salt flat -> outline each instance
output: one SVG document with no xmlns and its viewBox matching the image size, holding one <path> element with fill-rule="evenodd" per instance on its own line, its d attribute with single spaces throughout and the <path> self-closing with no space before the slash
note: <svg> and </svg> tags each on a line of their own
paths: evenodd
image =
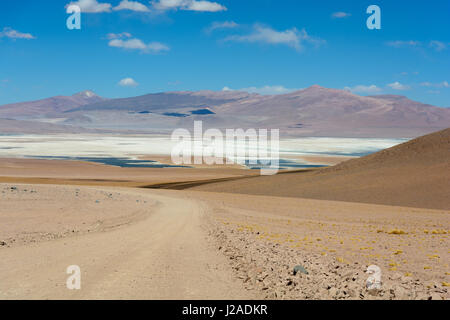
<svg viewBox="0 0 450 320">
<path fill-rule="evenodd" d="M 68 157 L 129 157 L 137 160 L 137 156 L 156 155 L 170 155 L 173 148 L 177 142 L 171 140 L 170 136 L 156 135 L 103 135 L 81 134 L 58 134 L 54 135 L 14 135 L 0 136 L 0 157 Z M 287 158 L 300 158 L 304 156 L 356 156 L 366 154 L 390 147 L 405 141 L 407 139 L 330 138 L 298 138 L 294 139 L 280 139 L 280 156 Z M 310 164 L 309 160 L 304 160 L 304 164 Z"/>
</svg>

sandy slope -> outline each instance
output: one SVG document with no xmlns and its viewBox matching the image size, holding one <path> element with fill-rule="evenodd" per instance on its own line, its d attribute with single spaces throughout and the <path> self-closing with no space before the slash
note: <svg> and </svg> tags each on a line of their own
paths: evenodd
<svg viewBox="0 0 450 320">
<path fill-rule="evenodd" d="M 90 233 L 80 233 L 73 236 L 62 234 L 64 238 L 48 241 L 37 238 L 35 244 L 6 246 L 0 247 L 0 299 L 24 298 L 29 299 L 87 299 L 94 298 L 109 299 L 113 298 L 142 299 L 220 299 L 249 298 L 253 297 L 241 284 L 233 279 L 232 274 L 223 257 L 208 245 L 201 224 L 204 211 L 200 203 L 191 199 L 181 199 L 162 195 L 155 191 L 149 193 L 144 190 L 108 189 L 100 189 L 80 187 L 84 197 L 97 198 L 99 192 L 121 193 L 122 199 L 102 199 L 97 210 L 86 208 L 95 217 L 99 216 L 99 211 L 107 209 L 109 215 L 120 216 L 123 212 L 120 202 L 127 202 L 128 212 L 144 209 L 142 203 L 137 201 L 131 202 L 132 198 L 142 201 L 147 200 L 146 219 L 137 219 L 131 216 L 128 222 L 117 228 Z M 10 224 L 5 224 L 5 220 L 15 220 L 6 213 L 16 213 L 16 219 L 20 219 L 27 206 L 36 204 L 33 215 L 46 217 L 45 209 L 51 210 L 54 221 L 53 227 L 49 223 L 41 228 L 57 229 L 59 224 L 71 224 L 67 210 L 72 206 L 76 206 L 80 200 L 75 198 L 75 187 L 45 186 L 34 185 L 25 188 L 36 190 L 37 194 L 22 194 L 22 202 L 17 202 L 8 210 L 2 210 L 0 217 L 9 234 L 20 234 L 21 230 Z M 82 271 L 82 289 L 78 291 L 69 291 L 65 285 L 68 276 L 64 273 L 69 265 L 79 265 Z M 50 187 L 54 192 L 53 201 L 47 199 L 48 204 L 42 204 L 36 195 L 44 194 Z M 60 211 L 51 208 L 51 203 L 62 206 Z M 62 202 L 59 196 L 62 192 L 66 195 Z"/>
<path fill-rule="evenodd" d="M 276 196 L 320 199 L 370 203 L 450 210 L 450 128 L 449 128 L 376 153 L 362 158 L 349 160 L 332 167 L 310 172 L 302 172 L 272 176 L 253 177 L 249 179 L 210 184 L 193 188 L 194 190 Z"/>
</svg>

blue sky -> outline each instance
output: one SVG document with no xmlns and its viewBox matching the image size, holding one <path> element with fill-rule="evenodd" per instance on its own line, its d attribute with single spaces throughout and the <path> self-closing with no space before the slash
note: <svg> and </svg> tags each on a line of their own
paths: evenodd
<svg viewBox="0 0 450 320">
<path fill-rule="evenodd" d="M 326 87 L 350 90 L 358 94 L 400 94 L 419 101 L 450 108 L 450 0 L 413 1 L 401 0 L 342 1 L 260 0 L 158 0 L 152 1 L 90 0 L 71 1 L 81 7 L 81 30 L 68 30 L 66 26 L 68 0 L 37 1 L 33 0 L 0 1 L 0 3 L 0 104 L 43 98 L 56 95 L 70 95 L 79 91 L 90 89 L 103 96 L 112 98 L 132 96 L 161 91 L 242 89 L 263 93 L 282 93 L 316 84 Z M 369 30 L 366 25 L 368 5 L 377 4 L 381 10 L 381 30 Z"/>
</svg>

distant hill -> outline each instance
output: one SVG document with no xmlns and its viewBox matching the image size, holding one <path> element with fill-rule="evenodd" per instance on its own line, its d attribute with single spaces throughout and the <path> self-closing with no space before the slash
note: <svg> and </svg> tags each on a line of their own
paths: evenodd
<svg viewBox="0 0 450 320">
<path fill-rule="evenodd" d="M 282 131 L 304 136 L 330 136 L 353 137 L 414 137 L 446 128 L 450 125 L 450 109 L 442 108 L 416 102 L 401 96 L 379 96 L 365 97 L 356 95 L 344 90 L 330 89 L 315 85 L 306 89 L 282 95 L 268 96 L 250 101 L 242 101 L 221 106 L 215 112 L 222 115 L 238 117 L 242 120 L 248 120 L 253 119 L 257 127 L 279 127 Z"/>
<path fill-rule="evenodd" d="M 430 134 L 358 159 L 354 159 L 344 162 L 333 167 L 307 172 L 300 172 L 280 174 L 275 176 L 263 176 L 219 183 L 214 183 L 195 187 L 191 190 L 250 194 L 272 196 L 305 198 L 346 201 L 439 209 L 450 210 L 450 128 Z"/>
<path fill-rule="evenodd" d="M 26 119 L 50 117 L 66 111 L 76 107 L 105 100 L 104 98 L 100 97 L 93 92 L 88 90 L 69 96 L 57 96 L 40 100 L 10 104 L 0 106 L 0 118 L 5 118 Z"/>
<path fill-rule="evenodd" d="M 450 123 L 450 108 L 442 108 L 413 101 L 403 96 L 389 95 L 371 96 L 365 97 L 356 95 L 344 90 L 330 89 L 315 85 L 305 89 L 282 95 L 262 95 L 236 91 L 165 92 L 120 99 L 103 99 L 89 90 L 69 97 L 55 97 L 42 100 L 0 106 L 0 118 L 8 118 L 20 120 L 50 119 L 52 123 L 66 124 L 93 129 L 101 129 L 108 130 L 170 133 L 174 128 L 186 128 L 192 130 L 194 120 L 202 120 L 204 128 L 257 128 L 280 129 L 281 137 L 302 136 L 347 137 L 412 138 L 446 128 Z"/>
<path fill-rule="evenodd" d="M 135 112 L 156 111 L 185 108 L 199 108 L 211 105 L 219 105 L 249 98 L 252 95 L 245 92 L 225 92 L 203 91 L 197 92 L 172 92 L 148 94 L 141 96 L 128 98 L 116 99 L 105 101 L 100 101 L 74 108 L 68 112 L 85 111 L 95 111 L 114 110 L 131 111 Z"/>
<path fill-rule="evenodd" d="M 191 128 L 194 120 L 202 120 L 205 127 L 226 128 L 279 128 L 284 136 L 329 136 L 352 137 L 414 137 L 445 128 L 450 124 L 450 110 L 416 102 L 402 96 L 387 95 L 364 97 L 356 95 L 344 90 L 330 89 L 315 85 L 306 89 L 282 95 L 262 95 L 231 91 L 217 92 L 210 91 L 190 92 L 174 92 L 151 94 L 132 98 L 108 100 L 85 105 L 70 110 L 71 113 L 95 114 L 101 124 L 107 123 L 111 113 L 130 112 L 146 112 L 147 116 L 134 119 L 139 123 L 150 128 L 157 126 L 171 129 L 180 127 Z M 211 113 L 199 115 L 192 111 L 207 108 Z M 129 115 L 121 118 L 125 123 L 134 123 Z M 185 116 L 172 119 L 169 117 L 181 114 Z M 107 116 L 101 113 L 108 112 Z"/>
</svg>

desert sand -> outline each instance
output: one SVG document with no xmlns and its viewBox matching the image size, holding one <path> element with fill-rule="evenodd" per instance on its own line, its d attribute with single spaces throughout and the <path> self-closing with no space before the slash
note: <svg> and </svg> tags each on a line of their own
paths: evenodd
<svg viewBox="0 0 450 320">
<path fill-rule="evenodd" d="M 448 299 L 448 233 L 450 222 L 448 211 L 313 200 L 203 192 L 76 186 L 2 184 L 0 217 L 2 244 L 0 248 L 0 294 L 2 299 L 198 299 L 240 299 L 244 298 L 297 299 Z M 383 270 L 384 289 L 376 295 L 368 294 L 364 284 L 367 276 L 364 272 L 369 264 L 378 264 Z M 82 271 L 82 289 L 73 291 L 65 288 L 66 268 L 70 265 L 79 265 Z M 292 269 L 300 264 L 310 273 L 293 275 Z"/>
<path fill-rule="evenodd" d="M 156 168 L 125 168 L 89 162 L 77 161 L 33 159 L 0 158 L 0 182 L 32 183 L 47 184 L 92 185 L 137 187 L 141 187 L 149 185 L 201 180 L 199 181 L 229 178 L 235 178 L 258 174 L 257 170 L 244 170 L 236 168 L 214 166 L 206 168 L 166 168 L 162 169 Z M 151 158 L 160 160 L 159 156 Z"/>
<path fill-rule="evenodd" d="M 256 293 L 244 289 L 242 284 L 234 277 L 223 256 L 209 245 L 202 227 L 202 216 L 206 213 L 198 201 L 168 196 L 154 191 L 150 193 L 144 190 L 113 188 L 101 188 L 64 186 L 20 185 L 13 187 L 2 185 L 2 203 L 10 204 L 1 208 L 2 237 L 7 238 L 0 250 L 0 299 L 126 299 L 246 299 L 258 297 Z M 70 265 L 79 265 L 82 273 L 82 290 L 67 290 L 66 285 L 66 268 Z"/>
<path fill-rule="evenodd" d="M 449 299 L 450 271 L 450 209 L 448 194 L 449 133 L 448 129 L 363 158 L 350 160 L 326 169 L 286 173 L 270 177 L 251 176 L 256 171 L 231 168 L 169 168 L 159 169 L 121 168 L 76 161 L 13 159 L 1 159 L 0 167 L 0 299 L 326 299 Z M 381 268 L 383 285 L 381 290 L 375 292 L 366 290 L 367 267 L 374 264 Z M 66 268 L 78 264 L 82 272 L 82 290 L 68 290 Z M 293 272 L 295 266 L 301 266 L 307 273 Z"/>
</svg>

